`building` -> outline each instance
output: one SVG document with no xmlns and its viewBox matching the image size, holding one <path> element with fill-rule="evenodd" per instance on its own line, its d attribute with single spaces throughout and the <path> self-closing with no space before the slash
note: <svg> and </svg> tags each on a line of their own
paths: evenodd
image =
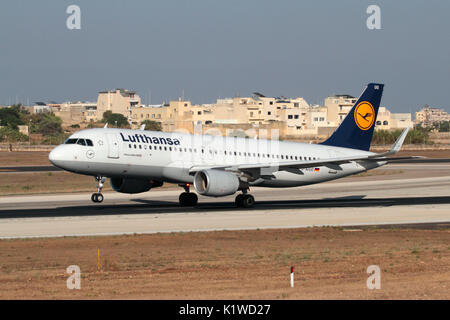
<svg viewBox="0 0 450 320">
<path fill-rule="evenodd" d="M 130 122 L 132 119 L 132 108 L 137 107 L 141 105 L 141 100 L 139 96 L 136 92 L 123 89 L 117 89 L 113 91 L 105 91 L 99 92 L 97 102 L 97 107 L 96 120 L 102 120 L 104 112 L 109 111 L 113 113 L 118 113 L 124 115 Z"/>
<path fill-rule="evenodd" d="M 433 123 L 443 121 L 450 121 L 450 116 L 445 110 L 437 108 L 433 108 L 426 105 L 419 111 L 415 113 L 415 122 L 416 124 L 420 124 L 424 126 L 431 126 Z"/>
<path fill-rule="evenodd" d="M 324 105 L 327 110 L 327 121 L 334 126 L 338 126 L 342 121 L 351 109 L 358 99 L 350 95 L 344 94 L 339 95 L 335 95 L 327 97 L 324 101 Z"/>
<path fill-rule="evenodd" d="M 375 130 L 391 130 L 404 129 L 408 127 L 413 127 L 413 123 L 412 118 L 410 113 L 392 113 L 385 107 L 380 107 L 378 113 L 376 121 L 376 125 Z"/>
<path fill-rule="evenodd" d="M 54 114 L 62 119 L 64 125 L 68 126 L 76 124 L 84 123 L 94 121 L 97 119 L 97 106 L 95 102 L 65 102 L 60 104 L 52 104 L 51 108 Z"/>
</svg>

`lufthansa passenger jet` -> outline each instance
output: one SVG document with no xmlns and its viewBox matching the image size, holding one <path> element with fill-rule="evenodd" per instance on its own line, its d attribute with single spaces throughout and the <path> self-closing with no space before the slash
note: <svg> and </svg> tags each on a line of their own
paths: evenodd
<svg viewBox="0 0 450 320">
<path fill-rule="evenodd" d="M 324 182 L 356 174 L 382 166 L 395 160 L 408 160 L 416 157 L 391 158 L 387 157 L 398 152 L 407 134 L 409 128 L 404 130 L 389 152 L 377 154 L 369 151 L 384 85 L 370 82 L 341 124 L 327 140 L 319 144 L 310 144 L 273 140 L 158 132 L 115 128 L 99 128 L 82 130 L 72 135 L 61 145 L 52 150 L 49 155 L 49 159 L 53 165 L 74 173 L 94 176 L 98 184 L 96 193 L 92 194 L 91 201 L 98 203 L 103 201 L 102 188 L 106 178 L 110 178 L 111 187 L 118 192 L 131 194 L 145 192 L 160 186 L 165 182 L 177 184 L 185 190 L 178 198 L 181 206 L 196 206 L 198 199 L 196 193 L 189 191 L 192 184 L 197 193 L 204 196 L 219 197 L 238 194 L 235 199 L 236 206 L 251 207 L 255 201 L 249 190 L 253 187 L 280 188 L 302 186 Z"/>
</svg>

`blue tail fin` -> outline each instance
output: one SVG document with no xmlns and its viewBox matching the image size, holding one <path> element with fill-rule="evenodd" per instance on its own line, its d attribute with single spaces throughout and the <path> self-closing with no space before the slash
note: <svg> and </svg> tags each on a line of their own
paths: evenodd
<svg viewBox="0 0 450 320">
<path fill-rule="evenodd" d="M 326 145 L 349 148 L 369 151 L 376 120 L 384 85 L 383 84 L 369 83 L 366 88 L 353 107 L 342 122 L 341 124 L 329 138 L 320 144 Z"/>
</svg>

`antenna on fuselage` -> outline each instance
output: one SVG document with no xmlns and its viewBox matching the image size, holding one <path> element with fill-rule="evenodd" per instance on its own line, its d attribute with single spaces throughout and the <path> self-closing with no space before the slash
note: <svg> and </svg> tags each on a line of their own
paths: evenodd
<svg viewBox="0 0 450 320">
<path fill-rule="evenodd" d="M 144 131 L 145 129 L 146 124 L 142 124 L 140 128 L 141 131 Z"/>
</svg>

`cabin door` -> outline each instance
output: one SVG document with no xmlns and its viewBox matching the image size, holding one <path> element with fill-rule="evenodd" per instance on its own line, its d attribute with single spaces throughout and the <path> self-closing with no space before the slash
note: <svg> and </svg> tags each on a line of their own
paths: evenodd
<svg viewBox="0 0 450 320">
<path fill-rule="evenodd" d="M 112 158 L 117 159 L 119 158 L 119 144 L 118 139 L 116 134 L 112 133 L 108 133 L 107 135 L 108 147 L 108 158 Z"/>
</svg>

